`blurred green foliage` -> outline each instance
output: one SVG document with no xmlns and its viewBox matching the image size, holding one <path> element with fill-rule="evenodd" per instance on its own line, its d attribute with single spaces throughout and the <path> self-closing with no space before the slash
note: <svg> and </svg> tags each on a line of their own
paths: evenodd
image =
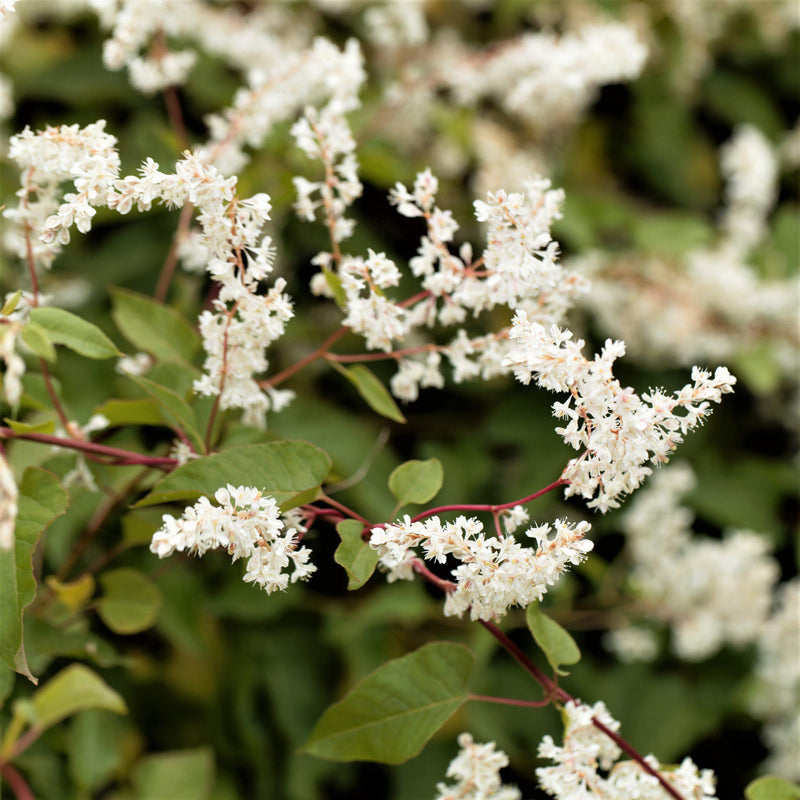
<svg viewBox="0 0 800 800">
<path fill-rule="evenodd" d="M 557 712 L 466 703 L 418 757 L 398 767 L 328 762 L 298 751 L 325 710 L 379 665 L 437 639 L 468 645 L 476 656 L 471 691 L 538 700 L 539 690 L 482 629 L 442 617 L 438 593 L 416 584 L 386 586 L 377 575 L 354 595 L 347 592 L 348 574 L 332 558 L 338 541 L 332 526 L 318 525 L 307 539 L 320 570 L 308 586 L 268 597 L 248 584 L 222 554 L 158 562 L 145 546 L 160 523 L 160 509 L 115 507 L 65 582 L 111 552 L 116 558 L 99 575 L 99 596 L 89 599 L 45 584 L 25 626 L 30 669 L 45 682 L 77 658 L 126 701 L 126 717 L 95 707 L 50 730 L 17 760 L 38 797 L 121 800 L 223 800 L 227 798 L 419 800 L 430 796 L 456 751 L 455 736 L 468 728 L 479 742 L 494 739 L 512 757 L 513 779 L 534 798 L 535 749 L 543 734 L 561 735 Z M 653 27 L 660 58 L 631 85 L 607 87 L 582 121 L 552 148 L 556 184 L 566 188 L 566 212 L 555 233 L 566 253 L 632 250 L 675 258 L 711 240 L 721 199 L 716 150 L 737 123 L 752 122 L 776 143 L 800 111 L 797 32 L 776 45 L 760 37 L 743 11 L 712 44 L 712 62 L 692 92 L 679 92 L 672 79 L 681 55 L 681 34 L 665 19 Z M 554 433 L 548 394 L 504 380 L 425 392 L 401 425 L 369 410 L 382 401 L 362 380 L 351 387 L 328 366 L 316 364 L 294 378 L 295 403 L 271 419 L 266 437 L 227 419 L 222 434 L 223 445 L 246 445 L 281 437 L 309 440 L 332 456 L 332 482 L 360 478 L 336 496 L 372 521 L 386 521 L 397 503 L 386 485 L 392 472 L 407 459 L 438 459 L 444 471 L 437 503 L 507 502 L 551 483 L 571 455 Z M 753 652 L 728 652 L 694 666 L 665 655 L 654 665 L 619 665 L 601 648 L 599 635 L 623 596 L 618 513 L 592 519 L 597 548 L 591 562 L 565 578 L 544 605 L 575 637 L 584 655 L 562 683 L 587 703 L 603 698 L 633 746 L 666 762 L 686 754 L 720 774 L 719 797 L 739 797 L 765 755 L 756 724 L 742 709 Z M 740 354 L 738 391 L 680 451 L 698 474 L 699 487 L 689 500 L 704 531 L 713 536 L 728 526 L 754 528 L 772 541 L 786 579 L 797 573 L 797 480 L 784 386 L 770 365 L 768 347 Z M 169 167 L 180 150 L 158 97 L 144 98 L 100 65 L 102 36 L 90 15 L 64 24 L 55 19 L 22 28 L 0 55 L 0 68 L 13 79 L 17 110 L 6 131 L 104 119 L 120 143 L 124 174 L 149 156 Z M 94 323 L 122 348 L 127 338 L 139 349 L 176 349 L 175 361 L 152 378 L 184 397 L 197 368 L 194 332 L 173 316 L 167 342 L 137 340 L 125 318 L 152 319 L 138 293 L 152 296 L 178 214 L 161 208 L 128 219 L 100 210 L 90 237 L 75 236 L 48 277 L 48 291 L 75 298 L 69 310 Z M 243 192 L 267 191 L 273 198 L 279 264 L 297 304 L 297 317 L 270 356 L 276 371 L 295 362 L 338 325 L 338 311 L 308 297 L 310 257 L 326 246 L 325 231 L 293 219 L 291 176 L 307 169 L 283 127 L 275 131 L 240 178 Z M 164 449 L 169 439 L 154 423 L 170 404 L 144 384 L 114 373 L 112 362 L 91 361 L 60 349 L 54 375 L 71 419 L 85 420 L 98 409 L 139 425 L 113 432 L 108 444 Z M 429 151 L 406 152 L 389 136 L 359 139 L 358 157 L 370 202 L 355 208 L 360 224 L 348 247 L 354 253 L 373 247 L 399 257 L 412 255 L 420 232 L 380 204 L 387 188 L 428 165 Z M 200 141 L 203 115 L 229 104 L 240 79 L 215 58 L 203 57 L 181 95 L 190 132 Z M 770 237 L 756 255 L 764 274 L 784 276 L 798 269 L 796 173 L 785 180 Z M 43 576 L 58 572 L 93 518 L 99 495 L 73 487 L 68 510 L 47 531 L 37 566 Z M 438 4 L 434 10 L 478 39 L 510 35 L 529 23 L 530 2 L 493 3 L 480 13 Z M 75 457 L 19 440 L 7 448 L 15 472 L 40 465 L 62 476 L 75 466 Z M 468 128 L 485 109 L 452 110 L 443 98 L 430 126 L 451 146 L 469 147 Z M 34 696 L 34 686 L 0 665 L 0 727 L 5 730 L 18 703 Z M 154 478 L 138 479 L 138 469 L 91 466 L 101 491 L 148 491 Z M 627 361 L 625 381 L 636 387 L 683 385 L 686 372 Z M 192 321 L 208 288 L 202 276 L 180 273 L 170 299 Z M 31 371 L 25 376 L 24 421 L 36 425 L 51 418 L 42 379 Z M 589 518 L 584 507 L 549 494 L 531 509 L 536 521 Z M 464 238 L 478 241 L 469 195 L 456 180 L 441 200 L 463 224 Z M 319 17 L 319 28 L 335 36 L 359 30 L 359 13 Z M 0 283 L 9 292 L 24 283 L 19 263 L 0 261 Z M 354 132 L 369 130 L 379 93 L 370 84 Z M 18 179 L 9 163 L 0 163 L 1 202 L 11 203 Z M 190 398 L 183 413 L 204 422 L 211 411 L 207 401 Z M 503 627 L 514 639 L 525 636 L 524 614 L 511 613 Z M 605 337 L 589 318 L 581 321 L 590 343 Z M 391 374 L 380 364 L 373 371 L 385 383 Z M 134 612 L 117 606 L 121 590 Z"/>
</svg>

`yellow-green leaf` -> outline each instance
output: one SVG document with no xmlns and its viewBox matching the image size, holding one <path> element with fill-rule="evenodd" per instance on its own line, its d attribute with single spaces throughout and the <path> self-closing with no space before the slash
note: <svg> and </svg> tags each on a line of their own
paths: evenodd
<svg viewBox="0 0 800 800">
<path fill-rule="evenodd" d="M 30 322 L 24 326 L 21 332 L 20 337 L 27 347 L 34 353 L 52 363 L 56 360 L 56 351 L 46 332 L 41 326 L 34 322 Z"/>
<path fill-rule="evenodd" d="M 355 520 L 345 520 L 337 524 L 336 529 L 342 541 L 334 553 L 334 560 L 344 568 L 348 576 L 348 590 L 355 590 L 364 585 L 374 572 L 379 555 L 362 538 L 363 524 Z"/>
<path fill-rule="evenodd" d="M 424 461 L 412 460 L 398 466 L 391 474 L 388 482 L 390 490 L 397 500 L 400 507 L 409 503 L 421 504 L 426 503 L 438 493 L 442 485 L 443 479 L 443 469 L 440 461 L 436 457 Z"/>
<path fill-rule="evenodd" d="M 43 330 L 50 342 L 63 345 L 88 358 L 101 359 L 121 356 L 122 354 L 108 337 L 95 325 L 70 312 L 57 308 L 32 308 L 29 319 Z"/>
<path fill-rule="evenodd" d="M 17 433 L 35 433 L 52 434 L 55 429 L 55 423 L 52 419 L 42 422 L 33 424 L 22 422 L 8 418 L 3 419 L 11 429 Z"/>
<path fill-rule="evenodd" d="M 563 665 L 571 665 L 577 663 L 581 657 L 580 651 L 571 635 L 562 627 L 543 613 L 537 603 L 532 603 L 528 608 L 526 614 L 527 624 L 537 644 L 543 651 L 554 671 L 560 675 L 569 674 L 559 668 Z"/>
<path fill-rule="evenodd" d="M 348 368 L 332 362 L 335 368 L 352 383 L 360 395 L 372 409 L 383 416 L 398 422 L 406 422 L 405 418 L 388 390 L 378 378 L 364 365 L 358 364 Z"/>
<path fill-rule="evenodd" d="M 791 783 L 783 778 L 776 776 L 763 776 L 751 782 L 745 789 L 745 796 L 747 800 L 800 800 L 800 786 Z"/>
<path fill-rule="evenodd" d="M 22 290 L 18 290 L 8 297 L 0 311 L 0 315 L 7 316 L 11 314 L 16 308 L 22 296 Z"/>
<path fill-rule="evenodd" d="M 32 722 L 36 729 L 43 730 L 80 711 L 88 709 L 104 709 L 121 714 L 127 713 L 127 707 L 122 697 L 112 689 L 94 672 L 82 664 L 75 663 L 67 667 L 52 678 L 34 693 L 30 699 L 34 714 Z"/>
<path fill-rule="evenodd" d="M 74 581 L 68 582 L 62 582 L 54 576 L 48 576 L 45 581 L 47 585 L 55 594 L 58 600 L 69 609 L 75 611 L 85 607 L 95 590 L 95 582 L 92 574 L 86 574 Z"/>
<path fill-rule="evenodd" d="M 189 750 L 171 751 L 146 756 L 134 768 L 131 775 L 136 800 L 211 800 L 214 786 L 215 768 L 213 751 L 209 748 L 198 748 Z"/>
<path fill-rule="evenodd" d="M 125 635 L 138 633 L 150 627 L 156 622 L 162 603 L 161 592 L 154 582 L 147 576 L 135 569 L 123 567 L 103 573 L 99 579 L 104 593 L 96 605 L 99 616 L 108 627 L 116 633 Z"/>
</svg>

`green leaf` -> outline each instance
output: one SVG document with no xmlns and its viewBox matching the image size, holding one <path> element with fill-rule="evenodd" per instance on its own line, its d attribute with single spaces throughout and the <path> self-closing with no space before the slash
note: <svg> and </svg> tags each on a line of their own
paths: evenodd
<svg viewBox="0 0 800 800">
<path fill-rule="evenodd" d="M 0 663 L 0 709 L 2 709 L 4 702 L 13 690 L 16 676 L 13 670 Z"/>
<path fill-rule="evenodd" d="M 364 585 L 374 572 L 378 559 L 378 553 L 369 546 L 362 538 L 363 524 L 356 520 L 345 520 L 337 524 L 336 529 L 342 541 L 334 553 L 334 560 L 345 569 L 348 575 L 348 590 L 355 590 Z"/>
<path fill-rule="evenodd" d="M 798 800 L 800 797 L 800 786 L 791 783 L 783 778 L 776 776 L 763 776 L 751 782 L 745 789 L 745 796 L 747 800 Z"/>
<path fill-rule="evenodd" d="M 347 304 L 347 299 L 339 275 L 329 268 L 324 268 L 323 273 L 336 303 L 339 307 L 344 309 Z"/>
<path fill-rule="evenodd" d="M 123 567 L 103 573 L 99 578 L 104 594 L 96 605 L 98 613 L 104 623 L 114 632 L 123 635 L 138 633 L 152 626 L 156 622 L 162 602 L 161 592 L 151 579 L 137 570 Z"/>
<path fill-rule="evenodd" d="M 205 452 L 205 446 L 203 438 L 197 429 L 197 422 L 194 412 L 183 397 L 176 392 L 153 381 L 146 378 L 135 376 L 128 376 L 146 392 L 157 401 L 170 424 L 178 426 L 192 441 L 195 448 L 198 452 Z"/>
<path fill-rule="evenodd" d="M 315 495 L 310 490 L 317 490 L 330 468 L 330 458 L 325 452 L 309 443 L 300 441 L 279 441 L 231 448 L 223 452 L 200 458 L 179 467 L 159 482 L 148 495 L 137 503 L 136 507 L 183 500 L 193 501 L 202 495 L 213 496 L 217 489 L 229 485 L 253 486 L 276 499 L 284 510 L 295 506 L 298 496 L 305 502 Z"/>
<path fill-rule="evenodd" d="M 436 457 L 424 461 L 412 460 L 398 466 L 390 475 L 388 483 L 390 490 L 397 500 L 400 507 L 409 503 L 421 504 L 427 503 L 440 491 L 443 481 L 443 469 L 440 461 Z"/>
<path fill-rule="evenodd" d="M 33 693 L 30 699 L 34 711 L 33 725 L 38 730 L 44 730 L 53 726 L 65 718 L 83 710 L 92 709 L 103 709 L 120 714 L 127 714 L 127 707 L 122 697 L 112 689 L 95 673 L 83 664 L 76 663 L 65 668 Z"/>
<path fill-rule="evenodd" d="M 124 337 L 135 347 L 150 354 L 161 361 L 176 361 L 190 363 L 199 346 L 199 337 L 193 328 L 179 312 L 146 296 L 125 289 L 112 289 L 112 318 Z"/>
<path fill-rule="evenodd" d="M 34 322 L 29 322 L 22 330 L 20 337 L 30 350 L 37 355 L 52 363 L 56 360 L 56 352 L 54 347 L 43 328 Z"/>
<path fill-rule="evenodd" d="M 580 651 L 571 635 L 557 623 L 542 612 L 538 603 L 532 603 L 528 608 L 526 614 L 527 624 L 537 644 L 543 651 L 554 671 L 560 675 L 569 674 L 559 668 L 563 665 L 571 665 L 577 663 L 581 657 Z"/>
<path fill-rule="evenodd" d="M 108 419 L 110 426 L 140 425 L 161 426 L 165 425 L 165 419 L 160 409 L 160 404 L 152 399 L 125 400 L 121 399 L 112 399 L 96 407 L 94 413 L 101 414 Z"/>
<path fill-rule="evenodd" d="M 406 420 L 387 388 L 383 384 L 368 368 L 360 364 L 348 368 L 332 362 L 334 367 L 354 385 L 359 394 L 375 412 L 395 421 L 404 423 Z"/>
<path fill-rule="evenodd" d="M 474 661 L 471 652 L 463 646 L 449 643 L 434 642 L 398 659 L 388 662 L 362 681 L 343 699 L 327 709 L 315 727 L 303 750 L 319 757 L 337 761 L 365 760 L 393 764 L 398 764 L 418 754 L 425 744 L 468 697 L 466 682 Z"/>
<path fill-rule="evenodd" d="M 11 314 L 16 308 L 22 296 L 22 290 L 18 290 L 8 297 L 0 311 L 0 315 L 7 316 Z"/>
<path fill-rule="evenodd" d="M 36 585 L 32 562 L 32 555 L 42 531 L 66 510 L 69 500 L 67 493 L 53 474 L 39 468 L 31 467 L 26 469 L 20 486 L 14 545 L 10 550 L 0 549 L 0 657 L 8 666 L 37 683 L 28 667 L 23 644 L 23 612 L 35 597 Z"/>
<path fill-rule="evenodd" d="M 55 422 L 51 419 L 40 423 L 32 424 L 20 422 L 9 418 L 3 418 L 7 425 L 14 431 L 18 433 L 37 433 L 52 434 L 55 429 Z"/>
<path fill-rule="evenodd" d="M 159 800 L 210 800 L 213 788 L 215 773 L 214 756 L 210 748 L 198 748 L 191 750 L 171 751 L 148 756 L 137 763 L 132 772 L 132 780 L 137 800 Z"/>
<path fill-rule="evenodd" d="M 110 782 L 116 773 L 123 768 L 138 744 L 137 735 L 128 720 L 104 710 L 89 710 L 77 714 L 70 724 L 66 742 L 70 776 L 75 783 L 89 795 L 96 793 Z"/>
<path fill-rule="evenodd" d="M 95 592 L 95 580 L 91 574 L 86 574 L 71 582 L 62 582 L 52 574 L 45 579 L 46 585 L 53 591 L 59 602 L 72 611 L 83 609 Z"/>
<path fill-rule="evenodd" d="M 88 358 L 99 359 L 118 357 L 122 354 L 113 343 L 98 327 L 67 311 L 56 308 L 32 308 L 30 314 L 30 319 L 42 329 L 50 342 L 63 345 Z"/>
<path fill-rule="evenodd" d="M 123 516 L 121 522 L 123 543 L 128 546 L 134 546 L 149 545 L 155 532 L 162 526 L 162 515 L 152 508 L 140 511 L 134 511 Z"/>
</svg>

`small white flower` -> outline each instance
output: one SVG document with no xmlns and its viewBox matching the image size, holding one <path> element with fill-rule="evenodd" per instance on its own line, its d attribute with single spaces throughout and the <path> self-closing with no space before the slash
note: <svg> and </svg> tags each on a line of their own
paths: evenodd
<svg viewBox="0 0 800 800">
<path fill-rule="evenodd" d="M 521 800 L 521 794 L 516 786 L 502 783 L 500 770 L 509 765 L 509 759 L 503 751 L 497 750 L 494 742 L 483 744 L 476 743 L 470 733 L 463 733 L 458 737 L 459 753 L 449 766 L 446 773 L 447 777 L 457 779 L 454 785 L 437 784 L 437 794 L 435 800 Z"/>
<path fill-rule="evenodd" d="M 12 472 L 4 455 L 0 452 L 0 550 L 10 550 L 14 547 L 16 518 L 18 509 L 18 489 Z"/>
</svg>

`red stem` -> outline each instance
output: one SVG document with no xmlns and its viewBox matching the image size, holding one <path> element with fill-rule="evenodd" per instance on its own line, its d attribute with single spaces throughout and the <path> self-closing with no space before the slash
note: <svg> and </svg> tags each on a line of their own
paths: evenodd
<svg viewBox="0 0 800 800">
<path fill-rule="evenodd" d="M 509 653 L 545 690 L 547 701 L 556 699 L 562 702 L 567 702 L 574 699 L 536 666 L 494 623 L 479 619 L 480 623 Z"/>
<path fill-rule="evenodd" d="M 454 511 L 470 511 L 495 513 L 507 509 L 530 502 L 562 485 L 566 485 L 569 481 L 560 477 L 558 480 L 530 495 L 523 498 L 502 504 L 456 504 L 437 507 L 421 513 L 412 518 L 410 522 L 415 522 L 436 514 Z"/>
<path fill-rule="evenodd" d="M 261 381 L 259 385 L 263 387 L 268 386 L 276 386 L 312 362 L 324 356 L 329 348 L 344 335 L 350 331 L 349 327 L 342 326 L 331 334 L 318 348 L 294 364 L 268 379 Z"/>
<path fill-rule="evenodd" d="M 343 363 L 376 361 L 394 359 L 417 354 L 447 347 L 446 345 L 438 346 L 434 344 L 428 344 L 426 345 L 388 352 L 343 355 L 332 353 L 328 353 L 325 357 L 329 360 Z"/>
<path fill-rule="evenodd" d="M 13 792 L 17 800 L 36 800 L 34 794 L 25 780 L 15 767 L 8 763 L 0 763 L 0 774 L 7 783 Z"/>
<path fill-rule="evenodd" d="M 161 302 L 165 302 L 178 260 L 178 253 L 181 241 L 188 230 L 191 220 L 194 207 L 188 200 L 182 208 L 177 228 L 174 234 L 172 243 L 160 273 L 154 295 L 155 299 Z"/>
<path fill-rule="evenodd" d="M 676 800 L 685 800 L 685 798 L 656 770 L 629 744 L 617 734 L 595 717 L 592 720 L 593 725 L 614 741 L 620 749 L 628 755 L 642 767 L 642 769 L 652 776 L 657 779 L 666 792 Z"/>
<path fill-rule="evenodd" d="M 359 521 L 366 526 L 370 525 L 368 520 L 343 504 L 325 495 L 324 495 L 319 499 L 327 503 L 340 511 L 348 517 Z"/>
<path fill-rule="evenodd" d="M 441 578 L 431 571 L 424 563 L 423 559 L 415 558 L 412 565 L 414 570 L 428 581 L 445 592 L 449 592 L 454 591 L 455 587 L 454 583 L 445 579 Z"/>
<path fill-rule="evenodd" d="M 478 620 L 498 641 L 546 691 L 546 700 L 558 699 L 562 702 L 575 702 L 574 698 L 561 688 L 534 665 L 510 639 L 493 623 L 486 621 Z M 677 800 L 686 800 L 683 796 L 674 789 L 659 772 L 649 765 L 645 759 L 629 744 L 594 716 L 592 720 L 593 725 L 615 742 L 619 748 L 637 762 L 644 771 L 656 778 L 668 794 Z"/>
<path fill-rule="evenodd" d="M 37 442 L 80 451 L 90 454 L 115 458 L 115 463 L 124 464 L 138 464 L 170 470 L 177 466 L 177 460 L 173 458 L 149 456 L 117 448 L 90 442 L 37 433 L 19 433 L 8 427 L 0 427 L 0 439 L 19 439 Z"/>
<path fill-rule="evenodd" d="M 467 699 L 515 706 L 522 707 L 543 707 L 549 705 L 551 701 L 548 697 L 540 701 L 530 701 L 508 698 L 470 694 Z"/>
<path fill-rule="evenodd" d="M 44 358 L 40 358 L 40 367 L 42 376 L 49 396 L 63 427 L 68 434 L 70 430 L 70 425 L 69 420 L 54 388 L 47 363 Z"/>
</svg>

